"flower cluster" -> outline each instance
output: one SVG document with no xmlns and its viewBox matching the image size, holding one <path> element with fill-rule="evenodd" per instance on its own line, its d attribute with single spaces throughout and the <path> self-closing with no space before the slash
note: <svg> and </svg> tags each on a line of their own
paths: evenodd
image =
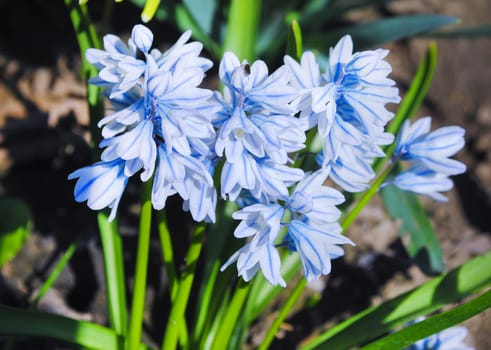
<svg viewBox="0 0 491 350">
<path fill-rule="evenodd" d="M 153 39 L 151 31 L 143 25 L 136 25 L 127 45 L 115 35 L 105 35 L 104 40 L 104 50 L 89 49 L 86 54 L 89 61 L 100 70 L 98 77 L 92 80 L 93 83 L 104 87 L 108 98 L 115 111 L 99 121 L 98 126 L 102 128 L 103 139 L 99 146 L 104 149 L 101 155 L 101 162 L 78 170 L 69 175 L 70 179 L 79 178 L 75 190 L 76 201 L 88 201 L 88 206 L 93 209 L 112 208 L 110 219 L 113 219 L 129 177 L 141 171 L 140 179 L 147 182 L 153 175 L 152 204 L 157 209 L 163 208 L 168 196 L 177 193 L 184 199 L 184 205 L 198 222 L 202 220 L 214 221 L 216 196 L 209 164 L 213 159 L 213 145 L 215 133 L 212 123 L 215 105 L 210 100 L 213 94 L 210 90 L 199 88 L 206 71 L 212 66 L 212 62 L 199 56 L 203 46 L 199 43 L 187 43 L 191 33 L 185 32 L 174 46 L 162 53 L 155 49 L 150 51 Z"/>
<path fill-rule="evenodd" d="M 430 133 L 431 117 L 425 117 L 420 119 L 411 126 L 409 121 L 405 121 L 397 137 L 394 158 L 410 162 L 410 167 L 396 176 L 387 184 L 393 184 L 402 189 L 429 196 L 438 201 L 446 201 L 446 197 L 438 192 L 447 191 L 453 187 L 453 183 L 449 176 L 465 173 L 466 167 L 464 163 L 449 158 L 458 152 L 465 144 L 464 138 L 465 130 L 457 126 L 442 127 Z"/>
<path fill-rule="evenodd" d="M 219 77 L 223 87 L 223 93 L 199 87 L 213 62 L 199 56 L 203 45 L 196 42 L 188 43 L 191 33 L 185 32 L 171 48 L 163 52 L 152 48 L 153 35 L 144 25 L 136 25 L 127 44 L 113 34 L 104 36 L 104 50 L 92 49 L 87 51 L 87 59 L 100 71 L 92 83 L 101 86 L 113 110 L 97 123 L 102 130 L 101 161 L 70 173 L 69 179 L 77 179 L 74 198 L 95 210 L 110 207 L 113 220 L 129 178 L 139 172 L 142 182 L 152 181 L 152 203 L 155 210 L 164 208 L 168 197 L 177 193 L 183 200 L 183 209 L 188 210 L 196 221 L 214 222 L 217 193 L 214 184 L 219 182 L 221 198 L 237 202 L 241 209 L 233 214 L 233 218 L 241 221 L 234 232 L 235 237 L 247 239 L 246 244 L 232 255 L 222 269 L 236 262 L 238 274 L 248 281 L 260 270 L 269 282 L 284 286 L 279 249 L 286 248 L 298 254 L 308 281 L 331 272 L 331 260 L 344 255 L 341 246 L 354 243 L 341 234 L 340 211 L 336 206 L 345 201 L 341 192 L 324 184 L 329 179 L 348 192 L 365 190 L 374 175 L 371 165 L 375 157 L 385 156 L 381 147 L 393 142 L 393 136 L 385 132 L 385 126 L 394 114 L 386 109 L 386 104 L 399 102 L 398 90 L 388 76 L 392 69 L 384 59 L 388 52 L 382 49 L 353 53 L 352 39 L 345 35 L 330 52 L 328 67 L 322 74 L 312 52 L 305 52 L 299 63 L 285 55 L 284 65 L 271 73 L 264 61 L 242 62 L 231 52 L 226 52 L 219 66 Z M 447 158 L 461 147 L 457 129 L 433 133 L 405 125 L 397 146 L 398 158 L 414 162 L 439 177 L 459 173 L 461 166 Z M 317 132 L 323 146 L 317 157 L 319 168 L 305 173 L 298 165 L 302 160 L 298 153 L 306 148 L 306 132 L 310 130 Z M 406 189 L 428 194 L 415 179 Z M 404 180 L 396 177 L 395 184 L 404 188 Z M 450 135 L 451 141 L 443 140 Z"/>
<path fill-rule="evenodd" d="M 300 64 L 287 55 L 284 61 L 292 73 L 292 84 L 302 92 L 298 102 L 301 109 L 301 118 L 306 120 L 309 128 L 317 127 L 319 134 L 323 141 L 322 151 L 317 158 L 322 167 L 331 167 L 330 178 L 345 190 L 351 192 L 358 192 L 366 189 L 370 180 L 375 176 L 371 166 L 374 158 L 385 156 L 380 146 L 390 144 L 393 140 L 393 135 L 385 132 L 384 127 L 394 114 L 385 108 L 386 103 L 398 103 L 400 98 L 394 81 L 386 77 L 391 71 L 391 66 L 383 59 L 389 54 L 387 50 L 364 51 L 353 54 L 353 44 L 350 36 L 344 36 L 330 52 L 327 70 L 322 75 L 312 52 L 305 52 L 302 56 Z"/>
</svg>

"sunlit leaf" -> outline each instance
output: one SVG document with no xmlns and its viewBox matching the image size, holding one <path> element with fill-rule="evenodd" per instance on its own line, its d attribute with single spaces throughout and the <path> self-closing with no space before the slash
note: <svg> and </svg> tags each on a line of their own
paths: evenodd
<svg viewBox="0 0 491 350">
<path fill-rule="evenodd" d="M 11 198 L 0 199 L 0 267 L 17 255 L 17 254 L 24 244 L 30 234 L 32 224 L 30 211 L 26 204 L 22 200 Z"/>
<path fill-rule="evenodd" d="M 412 325 L 378 340 L 362 348 L 362 350 L 366 350 L 401 349 L 410 345 L 421 339 L 428 337 L 434 334 L 456 325 L 482 312 L 491 307 L 491 289 L 487 292 L 471 301 L 425 320 Z"/>
<path fill-rule="evenodd" d="M 381 304 L 367 309 L 349 318 L 301 346 L 300 350 L 323 349 L 334 349 L 338 350 L 349 349 L 375 339 L 401 325 L 419 316 L 428 314 L 439 309 L 443 306 L 460 300 L 465 297 L 481 290 L 491 284 L 491 252 L 485 255 L 470 260 L 461 266 L 441 276 L 437 277 L 410 291 Z"/>
</svg>

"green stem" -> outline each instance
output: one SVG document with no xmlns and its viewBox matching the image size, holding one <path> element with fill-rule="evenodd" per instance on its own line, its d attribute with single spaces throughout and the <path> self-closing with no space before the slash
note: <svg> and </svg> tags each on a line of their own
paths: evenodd
<svg viewBox="0 0 491 350">
<path fill-rule="evenodd" d="M 248 296 L 251 286 L 251 282 L 246 282 L 241 278 L 240 278 L 236 289 L 232 299 L 229 305 L 223 320 L 217 332 L 211 349 L 216 350 L 226 350 L 235 327 L 238 318 L 243 311 L 243 307 Z"/>
<path fill-rule="evenodd" d="M 255 59 L 255 48 L 257 37 L 261 6 L 261 0 L 232 0 L 229 8 L 227 28 L 224 44 L 224 51 L 232 51 L 238 56 L 240 60 L 245 59 L 251 62 Z"/>
<path fill-rule="evenodd" d="M 161 210 L 157 212 L 157 216 L 160 239 L 164 265 L 166 269 L 171 303 L 174 303 L 179 289 L 179 283 L 175 267 L 173 245 L 169 229 L 167 225 L 167 220 L 165 210 Z M 185 348 L 187 345 L 189 337 L 185 321 L 183 321 L 179 330 L 179 336 L 181 347 Z"/>
<path fill-rule="evenodd" d="M 132 304 L 127 347 L 128 350 L 137 350 L 140 344 L 142 331 L 144 311 L 145 298 L 148 263 L 151 229 L 151 220 L 152 210 L 151 199 L 152 181 L 143 182 L 142 194 L 139 233 L 136 262 Z"/>
<path fill-rule="evenodd" d="M 169 294 L 172 302 L 174 301 L 179 287 L 177 275 L 175 267 L 174 258 L 174 254 L 172 241 L 169 230 L 167 224 L 167 218 L 164 209 L 157 212 L 158 227 L 160 238 L 161 247 L 164 265 L 166 270 L 169 288 Z"/>
<path fill-rule="evenodd" d="M 187 264 L 180 278 L 178 292 L 172 306 L 166 328 L 162 345 L 162 350 L 171 350 L 176 349 L 178 336 L 183 336 L 183 327 L 185 327 L 185 313 L 194 279 L 196 266 L 200 255 L 203 243 L 203 239 L 206 227 L 206 224 L 202 223 L 198 223 L 194 231 L 186 259 Z M 183 343 L 183 339 L 181 339 L 181 347 L 187 347 L 187 341 Z"/>
<path fill-rule="evenodd" d="M 358 198 L 354 205 L 349 211 L 349 212 L 341 221 L 343 232 L 345 232 L 363 209 L 378 191 L 380 187 L 389 173 L 390 173 L 397 162 L 394 161 L 381 172 L 377 177 L 368 190 L 364 192 L 362 196 Z"/>
<path fill-rule="evenodd" d="M 70 245 L 59 260 L 50 274 L 46 280 L 38 291 L 32 303 L 31 308 L 37 306 L 41 300 L 53 285 L 72 257 L 78 246 L 78 241 L 70 244 Z"/>
<path fill-rule="evenodd" d="M 258 350 L 264 350 L 268 349 L 270 345 L 278 331 L 281 325 L 288 315 L 300 296 L 304 290 L 306 286 L 307 282 L 305 278 L 302 278 L 298 283 L 290 294 L 287 300 L 281 309 L 280 312 L 269 329 L 267 333 Z"/>
<path fill-rule="evenodd" d="M 125 335 L 127 330 L 127 311 L 125 285 L 125 279 L 121 237 L 119 235 L 116 221 L 108 222 L 108 215 L 104 212 L 98 212 L 98 221 L 101 241 L 103 253 L 106 282 L 106 289 L 110 327 L 115 330 L 117 334 Z"/>
</svg>

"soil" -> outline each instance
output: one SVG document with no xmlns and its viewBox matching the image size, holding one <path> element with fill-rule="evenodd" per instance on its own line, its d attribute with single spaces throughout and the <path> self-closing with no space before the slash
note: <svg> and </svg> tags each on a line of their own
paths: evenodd
<svg viewBox="0 0 491 350">
<path fill-rule="evenodd" d="M 27 307 L 37 289 L 69 244 L 77 239 L 81 242 L 72 260 L 52 289 L 39 305 L 39 309 L 99 323 L 106 324 L 103 264 L 94 213 L 73 200 L 73 183 L 66 180 L 67 173 L 90 163 L 88 120 L 84 83 L 80 78 L 80 60 L 68 16 L 62 2 L 47 6 L 40 0 L 0 2 L 0 195 L 21 198 L 30 206 L 34 220 L 34 232 L 16 258 L 1 268 L 0 277 L 0 303 L 20 307 Z M 455 189 L 448 193 L 449 202 L 444 204 L 423 200 L 440 240 L 448 268 L 456 267 L 472 257 L 488 252 L 491 248 L 491 92 L 491 38 L 438 39 L 438 64 L 433 84 L 418 116 L 432 115 L 434 127 L 456 124 L 466 128 L 466 147 L 456 156 L 469 167 L 466 173 L 454 178 Z M 293 314 L 283 326 L 274 349 L 287 349 L 307 336 L 325 330 L 337 320 L 413 288 L 428 279 L 407 257 L 398 236 L 398 223 L 390 220 L 378 198 L 362 211 L 347 234 L 358 246 L 348 249 L 345 259 L 335 261 L 331 276 L 310 285 L 304 299 L 310 303 L 323 296 L 314 306 Z M 491 3 L 487 0 L 399 0 L 385 6 L 384 11 L 394 14 L 437 13 L 460 17 L 463 26 L 486 24 L 491 16 Z M 148 305 L 146 336 L 149 343 L 158 340 L 163 321 L 161 314 L 166 309 L 165 274 L 161 267 L 159 243 L 156 238 L 152 240 Z M 415 38 L 385 45 L 391 52 L 388 58 L 393 67 L 393 77 L 404 94 L 431 39 Z M 131 182 L 121 207 L 121 232 L 126 253 L 127 272 L 132 275 L 138 209 L 138 187 Z M 467 342 L 479 349 L 491 349 L 491 311 L 487 311 L 463 323 L 471 330 Z M 273 317 L 265 317 L 255 325 L 248 340 L 248 348 L 258 344 Z M 114 15 L 132 24 L 138 22 L 138 12 L 129 5 L 117 5 Z M 15 349 L 53 349 L 55 344 L 45 340 L 34 343 L 28 339 L 18 339 Z M 168 204 L 173 226 L 188 217 L 180 213 L 180 201 L 173 200 Z M 161 46 L 173 41 L 178 34 L 170 29 L 154 24 L 166 37 L 161 38 Z M 127 35 L 131 25 L 115 22 L 111 24 L 112 32 Z M 362 11 L 351 14 L 355 18 L 374 15 Z M 185 241 L 177 249 L 177 256 L 183 256 Z"/>
</svg>

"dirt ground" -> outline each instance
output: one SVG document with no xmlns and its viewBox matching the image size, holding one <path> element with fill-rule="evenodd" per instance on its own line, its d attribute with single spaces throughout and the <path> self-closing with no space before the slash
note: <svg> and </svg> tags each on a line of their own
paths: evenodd
<svg viewBox="0 0 491 350">
<path fill-rule="evenodd" d="M 29 30 L 19 28 L 16 17 L 8 18 L 0 15 L 0 174 L 0 196 L 20 196 L 30 205 L 34 217 L 35 231 L 19 255 L 2 269 L 0 275 L 0 303 L 24 307 L 60 254 L 76 236 L 85 242 L 41 305 L 39 309 L 102 323 L 106 322 L 102 264 L 94 217 L 84 206 L 75 204 L 72 196 L 73 184 L 65 180 L 70 171 L 89 163 L 87 107 L 85 101 L 85 84 L 79 79 L 78 70 L 80 65 L 73 39 L 59 33 L 70 25 L 68 21 L 55 20 L 49 29 L 35 21 L 43 7 L 40 2 L 20 1 L 24 16 L 31 16 L 33 21 Z M 466 148 L 456 157 L 467 164 L 468 172 L 455 178 L 455 189 L 448 193 L 449 201 L 444 204 L 423 200 L 440 239 L 448 268 L 454 268 L 474 256 L 488 252 L 491 246 L 491 38 L 467 39 L 438 39 L 438 61 L 435 79 L 419 116 L 433 115 L 433 127 L 456 124 L 466 128 Z M 347 234 L 358 246 L 348 250 L 346 259 L 335 263 L 333 274 L 328 281 L 323 280 L 309 287 L 324 297 L 317 307 L 295 315 L 288 322 L 275 348 L 281 349 L 306 336 L 309 332 L 323 329 L 332 322 L 334 315 L 346 315 L 409 290 L 427 279 L 404 255 L 397 235 L 398 225 L 390 220 L 377 198 L 365 209 Z M 463 26 L 489 24 L 491 17 L 491 2 L 487 0 L 400 0 L 389 4 L 387 9 L 394 13 L 438 13 L 460 17 Z M 388 59 L 393 66 L 393 77 L 404 94 L 430 40 L 418 38 L 386 45 L 391 51 Z M 491 349 L 491 311 L 487 311 L 465 322 L 470 331 L 467 341 L 478 349 Z M 152 244 L 150 278 L 150 297 L 153 307 L 165 303 L 156 296 L 166 287 L 160 266 L 158 241 Z M 121 223 L 124 246 L 134 246 L 135 207 L 131 204 L 138 192 L 131 185 L 124 206 L 128 218 Z M 63 6 L 54 6 L 49 18 L 66 16 Z M 261 331 L 256 329 L 248 342 L 252 345 L 260 339 Z M 351 299 L 351 304 L 334 305 L 330 300 Z M 23 47 L 23 39 L 32 42 L 34 47 Z M 156 320 L 157 316 L 150 312 L 146 320 Z M 5 13 L 6 3 L 1 2 L 0 13 Z M 49 342 L 42 349 L 53 349 Z M 52 41 L 44 47 L 43 40 Z M 39 29 L 31 31 L 37 24 Z"/>
</svg>

